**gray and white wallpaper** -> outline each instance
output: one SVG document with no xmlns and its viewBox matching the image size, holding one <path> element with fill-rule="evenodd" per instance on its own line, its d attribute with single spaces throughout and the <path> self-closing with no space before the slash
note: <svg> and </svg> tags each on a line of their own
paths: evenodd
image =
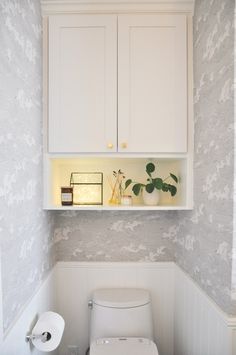
<svg viewBox="0 0 236 355">
<path fill-rule="evenodd" d="M 4 331 L 8 328 L 30 298 L 53 265 L 54 259 L 52 244 L 52 236 L 53 220 L 50 215 L 42 210 L 42 76 L 41 23 L 40 2 L 31 0 L 0 0 L 0 128 L 0 226 L 2 270 L 3 305 Z"/>
<path fill-rule="evenodd" d="M 162 261 L 175 260 L 218 304 L 227 313 L 236 315 L 236 305 L 231 299 L 231 289 L 233 226 L 233 187 L 234 165 L 234 123 L 233 100 L 233 47 L 234 35 L 233 30 L 234 0 L 196 0 L 194 23 L 194 66 L 195 88 L 194 99 L 195 121 L 195 136 L 194 191 L 195 207 L 193 211 L 165 212 L 121 212 L 76 212 L 60 213 L 56 215 L 54 236 L 56 245 L 57 260 L 66 261 L 72 260 L 85 261 Z"/>
<path fill-rule="evenodd" d="M 193 212 L 181 219 L 178 225 L 178 232 L 172 234 L 171 238 L 177 238 L 175 253 L 175 259 L 221 307 L 227 313 L 236 315 L 236 302 L 231 301 L 232 282 L 231 284 L 232 268 L 233 226 L 234 188 L 234 75 L 234 0 L 196 0 L 194 23 L 194 76 L 195 82 L 194 105 L 195 136 L 194 191 L 195 208 Z M 181 237 L 190 238 L 192 242 L 190 249 L 183 248 L 181 244 Z"/>
<path fill-rule="evenodd" d="M 136 261 L 144 262 L 151 261 L 173 261 L 173 245 L 172 241 L 164 237 L 165 232 L 170 224 L 177 220 L 175 212 L 164 212 L 161 214 L 146 212 L 129 212 L 125 211 L 109 212 L 80 212 L 68 211 L 57 215 L 55 219 L 54 242 L 55 240 L 57 260 L 64 261 Z"/>
<path fill-rule="evenodd" d="M 236 212 L 235 214 L 236 208 L 236 125 L 234 128 L 234 223 L 233 244 L 233 248 L 232 269 L 232 294 L 235 301 L 236 301 Z M 234 114 L 235 116 L 236 102 L 235 98 L 236 96 L 236 70 L 235 72 L 236 64 L 236 24 L 236 12 L 234 15 Z"/>
<path fill-rule="evenodd" d="M 0 5 L 0 96 L 1 100 L 0 111 L 1 130 L 0 135 L 0 233 L 1 239 L 4 327 L 7 330 L 52 266 L 56 260 L 65 261 L 175 261 L 195 279 L 198 283 L 227 313 L 236 315 L 236 304 L 231 299 L 231 288 L 233 229 L 234 122 L 233 101 L 233 24 L 234 0 L 196 0 L 194 28 L 195 124 L 195 160 L 194 165 L 195 185 L 195 207 L 193 211 L 131 212 L 62 212 L 53 214 L 42 211 L 42 119 L 41 86 L 42 78 L 41 23 L 40 0 L 1 0 Z"/>
</svg>

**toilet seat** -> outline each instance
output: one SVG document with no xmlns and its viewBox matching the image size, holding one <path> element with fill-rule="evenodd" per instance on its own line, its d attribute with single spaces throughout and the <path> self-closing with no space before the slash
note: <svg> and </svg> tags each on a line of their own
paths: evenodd
<svg viewBox="0 0 236 355">
<path fill-rule="evenodd" d="M 156 345 L 152 340 L 144 338 L 130 338 L 102 338 L 92 342 L 90 349 L 90 355 L 158 355 L 158 351 Z"/>
</svg>

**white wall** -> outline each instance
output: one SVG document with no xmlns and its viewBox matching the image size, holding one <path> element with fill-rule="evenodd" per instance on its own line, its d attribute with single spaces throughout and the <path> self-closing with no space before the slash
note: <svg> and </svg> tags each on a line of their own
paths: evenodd
<svg viewBox="0 0 236 355">
<path fill-rule="evenodd" d="M 25 342 L 25 336 L 33 327 L 38 317 L 43 311 L 52 310 L 59 312 L 64 318 L 66 323 L 65 330 L 59 350 L 49 354 L 56 355 L 67 355 L 67 345 L 79 345 L 79 355 L 84 355 L 89 342 L 89 312 L 87 304 L 94 289 L 101 287 L 142 287 L 150 290 L 152 298 L 155 333 L 155 338 L 159 351 L 159 355 L 236 355 L 236 318 L 230 318 L 223 312 L 216 305 L 178 266 L 171 262 L 161 263 L 99 263 L 59 262 L 26 307 L 0 343 L 0 355 L 44 355 L 36 350 L 30 344 Z"/>
<path fill-rule="evenodd" d="M 223 312 L 219 308 L 199 287 L 198 285 L 177 266 L 175 267 L 175 298 L 174 307 L 175 311 L 174 324 L 175 331 L 174 336 L 174 343 L 175 355 L 236 355 L 236 350 L 235 344 L 236 338 L 236 318 L 230 318 Z"/>
<path fill-rule="evenodd" d="M 89 343 L 88 336 L 88 324 L 89 312 L 87 304 L 92 295 L 92 291 L 97 288 L 108 287 L 136 287 L 150 289 L 152 299 L 155 331 L 154 336 L 161 355 L 173 355 L 173 321 L 174 272 L 174 264 L 170 262 L 162 263 L 97 263 L 61 262 L 57 264 L 57 297 L 58 311 L 64 318 L 67 325 L 65 329 L 65 333 L 62 344 L 60 348 L 60 355 L 66 354 L 66 349 L 68 345 L 79 345 L 80 354 L 84 355 Z"/>
<path fill-rule="evenodd" d="M 80 355 L 84 355 L 88 345 L 89 323 L 88 325 L 89 313 L 87 304 L 94 289 L 102 287 L 141 287 L 149 289 L 152 297 L 155 332 L 155 339 L 160 355 L 235 355 L 233 344 L 236 340 L 233 336 L 233 328 L 236 335 L 236 319 L 228 317 L 178 266 L 171 262 L 161 263 L 111 263 L 93 262 L 89 263 L 83 262 L 59 262 L 56 267 L 57 279 L 57 310 L 64 317 L 66 324 L 65 332 L 59 353 L 64 355 L 68 345 L 79 345 Z"/>
<path fill-rule="evenodd" d="M 54 268 L 50 274 L 40 287 L 35 293 L 31 300 L 30 300 L 16 320 L 8 331 L 4 336 L 4 338 L 1 337 L 0 342 L 0 355 L 42 355 L 43 353 L 37 350 L 29 343 L 25 342 L 25 336 L 31 331 L 35 324 L 40 314 L 48 310 L 55 310 L 54 285 L 55 273 Z M 56 355 L 57 351 L 49 353 L 52 355 Z M 0 317 L 0 321 L 2 320 Z"/>
</svg>

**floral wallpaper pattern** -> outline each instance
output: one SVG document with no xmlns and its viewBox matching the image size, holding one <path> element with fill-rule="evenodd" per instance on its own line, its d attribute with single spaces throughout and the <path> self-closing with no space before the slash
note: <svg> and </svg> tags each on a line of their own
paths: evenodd
<svg viewBox="0 0 236 355">
<path fill-rule="evenodd" d="M 231 298 L 231 290 L 233 226 L 233 192 L 234 158 L 233 66 L 233 47 L 234 35 L 233 31 L 234 1 L 230 0 L 196 0 L 196 4 L 194 20 L 194 68 L 195 86 L 194 99 L 195 121 L 195 132 L 194 193 L 195 207 L 193 211 L 165 212 L 74 212 L 58 213 L 55 220 L 55 228 L 54 235 L 56 246 L 57 259 L 64 261 L 76 260 L 81 261 L 160 261 L 175 260 L 207 293 L 227 313 L 236 315 L 236 304 Z"/>
<path fill-rule="evenodd" d="M 69 211 L 57 214 L 55 221 L 54 240 L 55 238 L 57 260 L 64 261 L 141 261 L 173 261 L 173 248 L 172 241 L 163 237 L 169 222 L 175 220 L 175 213 L 164 212 L 161 214 L 146 212 L 129 212 L 125 211 L 111 212 L 79 212 Z"/>
<path fill-rule="evenodd" d="M 236 303 L 231 298 L 232 285 L 233 205 L 234 139 L 233 95 L 233 21 L 234 5 L 232 0 L 196 0 L 194 25 L 195 127 L 195 160 L 194 164 L 195 182 L 195 207 L 193 211 L 129 212 L 77 212 L 71 211 L 52 214 L 42 210 L 42 121 L 41 84 L 42 78 L 41 25 L 40 0 L 1 0 L 0 5 L 0 82 L 4 83 L 0 88 L 1 103 L 0 108 L 1 131 L 0 136 L 0 235 L 1 239 L 4 327 L 7 330 L 52 266 L 56 259 L 62 261 L 169 261 L 174 260 L 193 277 L 196 281 L 219 305 L 227 313 L 236 315 Z"/>
<path fill-rule="evenodd" d="M 4 328 L 5 332 L 45 277 L 52 266 L 54 261 L 52 242 L 53 219 L 50 215 L 42 210 L 42 87 L 41 19 L 40 2 L 31 0 L 1 0 L 0 5 L 0 98 L 0 198 L 0 227 L 2 267 L 3 308 Z"/>
<path fill-rule="evenodd" d="M 232 268 L 232 295 L 234 300 L 236 301 L 236 126 L 234 126 L 234 224 L 233 245 L 233 249 Z M 236 109 L 236 70 L 235 72 L 236 64 L 236 57 L 235 53 L 236 43 L 236 25 L 234 25 L 234 115 L 235 115 Z M 234 24 L 236 23 L 236 13 L 234 16 Z"/>
<path fill-rule="evenodd" d="M 193 250 L 188 250 L 177 243 L 175 250 L 175 259 L 221 307 L 226 313 L 236 315 L 236 304 L 231 298 L 232 285 L 231 281 L 232 269 L 233 226 L 234 154 L 234 89 L 233 85 L 234 73 L 234 1 L 230 0 L 196 0 L 194 23 L 194 73 L 195 87 L 194 100 L 195 142 L 194 183 L 195 208 L 191 215 L 184 218 L 179 225 L 178 237 L 183 236 L 193 238 Z"/>
</svg>

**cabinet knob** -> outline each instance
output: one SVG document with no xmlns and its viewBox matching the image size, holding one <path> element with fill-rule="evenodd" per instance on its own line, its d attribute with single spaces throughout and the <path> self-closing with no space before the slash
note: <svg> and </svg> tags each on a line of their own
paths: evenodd
<svg viewBox="0 0 236 355">
<path fill-rule="evenodd" d="M 108 143 L 107 146 L 107 148 L 112 149 L 113 148 L 113 144 L 112 143 Z"/>
<path fill-rule="evenodd" d="M 124 149 L 128 148 L 127 147 L 127 142 L 126 144 L 125 142 L 121 144 L 121 147 Z"/>
</svg>

